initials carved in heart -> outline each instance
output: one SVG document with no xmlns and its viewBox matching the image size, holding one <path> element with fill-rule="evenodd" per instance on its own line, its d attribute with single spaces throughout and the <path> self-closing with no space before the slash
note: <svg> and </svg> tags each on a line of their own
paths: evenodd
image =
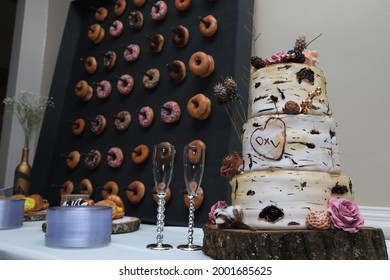
<svg viewBox="0 0 390 280">
<path fill-rule="evenodd" d="M 250 141 L 252 148 L 261 156 L 273 160 L 280 160 L 283 154 L 286 141 L 286 128 L 285 124 L 282 119 L 278 118 L 269 118 L 266 122 L 264 126 L 258 128 L 253 132 L 251 136 Z"/>
</svg>

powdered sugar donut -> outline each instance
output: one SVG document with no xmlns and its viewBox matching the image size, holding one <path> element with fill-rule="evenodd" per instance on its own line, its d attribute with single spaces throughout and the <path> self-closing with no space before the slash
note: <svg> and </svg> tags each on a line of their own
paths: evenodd
<svg viewBox="0 0 390 280">
<path fill-rule="evenodd" d="M 176 122 L 180 119 L 181 113 L 180 107 L 177 102 L 173 101 L 167 101 L 169 102 L 165 102 L 161 107 L 161 118 L 164 123 L 172 123 Z"/>
<path fill-rule="evenodd" d="M 150 89 L 151 89 L 155 88 L 158 84 L 160 79 L 160 72 L 159 70 L 155 68 L 152 68 L 143 73 L 143 84 L 145 88 Z"/>
<path fill-rule="evenodd" d="M 123 153 L 121 149 L 117 147 L 111 147 L 107 153 L 107 162 L 111 167 L 116 168 L 122 165 L 123 159 Z"/>
<path fill-rule="evenodd" d="M 156 3 L 152 3 L 153 7 L 152 5 L 151 16 L 153 20 L 155 20 L 159 21 L 164 19 L 167 13 L 168 9 L 167 4 L 163 1 L 157 1 Z"/>
<path fill-rule="evenodd" d="M 134 80 L 132 76 L 128 74 L 121 75 L 117 83 L 117 88 L 120 93 L 124 95 L 125 95 L 129 94 L 132 90 L 134 86 Z"/>
<path fill-rule="evenodd" d="M 101 99 L 105 99 L 109 97 L 111 93 L 112 89 L 112 87 L 110 82 L 106 80 L 102 80 L 101 82 L 95 83 L 97 86 L 96 90 L 97 92 L 97 97 Z"/>
<path fill-rule="evenodd" d="M 144 106 L 146 107 L 142 107 L 138 112 L 137 110 L 139 124 L 143 127 L 146 128 L 150 126 L 154 119 L 154 112 L 152 108 L 148 106 Z"/>
<path fill-rule="evenodd" d="M 109 32 L 112 37 L 118 37 L 122 34 L 124 27 L 122 22 L 118 20 L 115 20 L 111 25 L 109 29 Z"/>
<path fill-rule="evenodd" d="M 135 44 L 129 44 L 125 49 L 124 53 L 124 57 L 127 62 L 132 62 L 136 61 L 139 57 L 140 53 L 140 49 L 139 45 Z"/>
</svg>

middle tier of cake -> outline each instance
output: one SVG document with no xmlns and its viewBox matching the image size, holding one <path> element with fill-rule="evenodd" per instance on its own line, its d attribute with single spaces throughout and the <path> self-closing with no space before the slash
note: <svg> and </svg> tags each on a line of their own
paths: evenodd
<svg viewBox="0 0 390 280">
<path fill-rule="evenodd" d="M 277 115 L 267 115 L 249 119 L 243 126 L 242 153 L 244 162 L 243 171 L 270 170 L 301 170 L 327 172 L 336 174 L 340 174 L 341 170 L 340 163 L 340 158 L 335 130 L 336 124 L 333 118 L 328 116 L 318 116 L 301 114 L 299 115 L 292 115 L 281 114 Z"/>
</svg>

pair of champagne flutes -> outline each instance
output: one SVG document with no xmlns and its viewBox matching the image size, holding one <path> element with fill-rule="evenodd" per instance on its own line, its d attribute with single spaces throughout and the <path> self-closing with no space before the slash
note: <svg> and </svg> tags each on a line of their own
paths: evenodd
<svg viewBox="0 0 390 280">
<path fill-rule="evenodd" d="M 157 220 L 156 224 L 157 228 L 157 242 L 147 245 L 147 248 L 155 250 L 168 250 L 173 248 L 172 245 L 163 243 L 164 220 L 165 218 L 164 211 L 165 197 L 171 181 L 174 164 L 174 160 L 176 151 L 174 146 L 168 143 L 161 143 L 153 146 L 153 173 L 158 199 L 157 216 Z M 188 234 L 188 243 L 180 245 L 176 248 L 183 250 L 190 251 L 197 251 L 203 248 L 199 245 L 193 244 L 194 221 L 195 215 L 194 216 L 195 208 L 194 202 L 203 177 L 205 157 L 205 147 L 187 145 L 184 147 L 183 154 L 184 179 L 186 187 L 186 191 L 189 199 L 189 211 Z"/>
</svg>

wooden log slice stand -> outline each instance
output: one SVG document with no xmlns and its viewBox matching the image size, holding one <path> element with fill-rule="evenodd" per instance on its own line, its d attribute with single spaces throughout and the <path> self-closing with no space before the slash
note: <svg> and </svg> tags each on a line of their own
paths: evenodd
<svg viewBox="0 0 390 280">
<path fill-rule="evenodd" d="M 207 255 L 215 259 L 238 260 L 345 260 L 387 260 L 388 256 L 386 247 L 385 238 L 382 230 L 377 228 L 363 228 L 357 233 L 350 233 L 340 230 L 328 230 L 324 231 L 314 230 L 268 231 L 255 231 L 245 230 L 219 229 L 215 226 L 207 225 L 203 229 L 204 233 L 203 244 L 203 252 Z"/>
</svg>

